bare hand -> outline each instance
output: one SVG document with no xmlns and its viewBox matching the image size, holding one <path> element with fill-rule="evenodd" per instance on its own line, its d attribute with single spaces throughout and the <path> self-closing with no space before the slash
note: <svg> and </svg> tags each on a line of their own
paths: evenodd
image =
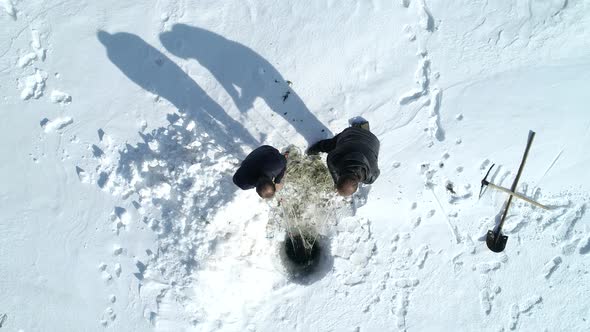
<svg viewBox="0 0 590 332">
<path fill-rule="evenodd" d="M 282 189 L 283 187 L 283 183 L 276 183 L 275 185 L 276 191 L 278 191 Z"/>
</svg>

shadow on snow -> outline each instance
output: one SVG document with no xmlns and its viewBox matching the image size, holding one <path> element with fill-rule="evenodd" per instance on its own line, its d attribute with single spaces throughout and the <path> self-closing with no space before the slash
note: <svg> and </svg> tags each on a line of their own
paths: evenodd
<svg viewBox="0 0 590 332">
<path fill-rule="evenodd" d="M 209 214 L 233 199 L 237 188 L 232 184 L 232 173 L 245 155 L 242 147 L 254 148 L 260 144 L 242 124 L 232 118 L 181 68 L 164 54 L 137 36 L 129 33 L 108 33 L 100 30 L 96 36 L 106 49 L 109 60 L 132 81 L 143 89 L 169 101 L 179 112 L 166 116 L 170 125 L 155 129 L 148 133 L 140 133 L 142 141 L 134 146 L 127 144 L 121 153 L 115 169 L 103 169 L 100 175 L 102 188 L 108 180 L 126 197 L 136 193 L 139 201 L 136 206 L 156 207 L 159 215 L 143 218 L 160 238 L 160 246 L 157 255 L 168 256 L 166 269 L 159 268 L 164 276 L 176 280 L 191 273 L 202 254 L 197 250 L 208 250 L 198 243 L 205 241 L 199 231 L 203 228 Z M 313 143 L 331 132 L 315 117 L 272 65 L 249 48 L 203 29 L 176 24 L 171 31 L 160 34 L 163 45 L 172 53 L 185 59 L 193 58 L 210 71 L 227 91 L 241 112 L 251 109 L 256 98 L 261 97 L 272 110 L 289 121 L 308 142 Z"/>
</svg>

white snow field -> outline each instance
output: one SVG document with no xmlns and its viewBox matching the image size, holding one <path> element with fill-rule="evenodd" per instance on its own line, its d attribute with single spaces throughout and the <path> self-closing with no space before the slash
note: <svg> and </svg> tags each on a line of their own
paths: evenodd
<svg viewBox="0 0 590 332">
<path fill-rule="evenodd" d="M 590 2 L 586 0 L 492 0 L 222 1 L 210 0 L 154 1 L 0 0 L 0 331 L 590 331 L 590 185 Z M 381 142 L 379 179 L 354 195 L 351 212 L 324 226 L 323 270 L 301 283 L 288 275 L 279 254 L 284 238 L 272 217 L 278 205 L 261 200 L 254 191 L 238 191 L 231 179 L 241 160 L 258 145 L 267 144 L 283 149 L 292 143 L 301 149 L 343 130 L 357 115 L 367 119 Z M 547 211 L 514 198 L 503 231 L 509 238 L 504 253 L 491 252 L 484 241 L 488 229 L 493 229 L 508 195 L 490 188 L 479 198 L 480 181 L 493 163 L 489 181 L 510 188 L 520 162 L 530 129 L 537 133 L 517 190 L 550 207 Z"/>
</svg>

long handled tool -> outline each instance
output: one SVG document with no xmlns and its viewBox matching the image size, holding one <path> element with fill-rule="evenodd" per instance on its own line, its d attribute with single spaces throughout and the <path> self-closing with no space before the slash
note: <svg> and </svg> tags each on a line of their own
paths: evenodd
<svg viewBox="0 0 590 332">
<path fill-rule="evenodd" d="M 514 192 L 509 189 L 495 184 L 488 181 L 487 178 L 495 164 L 493 164 L 490 168 L 486 174 L 485 178 L 481 180 L 481 187 L 479 197 L 481 198 L 485 190 L 488 186 L 500 191 L 502 191 L 517 198 L 521 199 L 531 204 L 544 209 L 549 210 L 550 208 L 533 200 L 530 198 L 521 194 Z"/>
<path fill-rule="evenodd" d="M 523 200 L 531 204 L 543 209 L 549 210 L 549 207 L 548 207 L 533 200 L 521 194 L 511 191 L 507 188 L 500 186 L 497 185 L 490 182 L 484 182 L 482 179 L 482 184 L 504 192 L 510 195 Z"/>
<path fill-rule="evenodd" d="M 502 234 L 502 228 L 506 219 L 511 202 L 514 195 L 511 194 L 509 197 L 504 210 L 502 214 L 500 222 L 495 230 L 488 230 L 486 239 L 486 243 L 489 249 L 494 252 L 501 252 L 505 249 L 508 237 Z M 531 146 L 535 136 L 535 132 L 529 131 L 528 139 L 525 151 L 519 168 L 510 190 L 511 193 L 515 193 L 516 188 L 525 164 Z"/>
</svg>

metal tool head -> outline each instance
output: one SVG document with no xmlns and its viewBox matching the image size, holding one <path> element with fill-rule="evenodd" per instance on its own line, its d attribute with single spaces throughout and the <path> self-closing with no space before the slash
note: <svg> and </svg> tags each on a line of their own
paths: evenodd
<svg viewBox="0 0 590 332">
<path fill-rule="evenodd" d="M 501 234 L 500 232 L 496 233 L 489 229 L 486 238 L 486 243 L 488 248 L 492 251 L 497 253 L 501 252 L 505 249 L 508 237 L 508 236 Z"/>
<path fill-rule="evenodd" d="M 492 169 L 495 165 L 496 164 L 492 164 L 492 165 L 488 170 L 485 176 L 481 181 L 481 185 L 479 195 L 479 197 L 480 199 L 485 192 L 485 188 L 486 189 L 489 182 L 487 179 Z"/>
</svg>

